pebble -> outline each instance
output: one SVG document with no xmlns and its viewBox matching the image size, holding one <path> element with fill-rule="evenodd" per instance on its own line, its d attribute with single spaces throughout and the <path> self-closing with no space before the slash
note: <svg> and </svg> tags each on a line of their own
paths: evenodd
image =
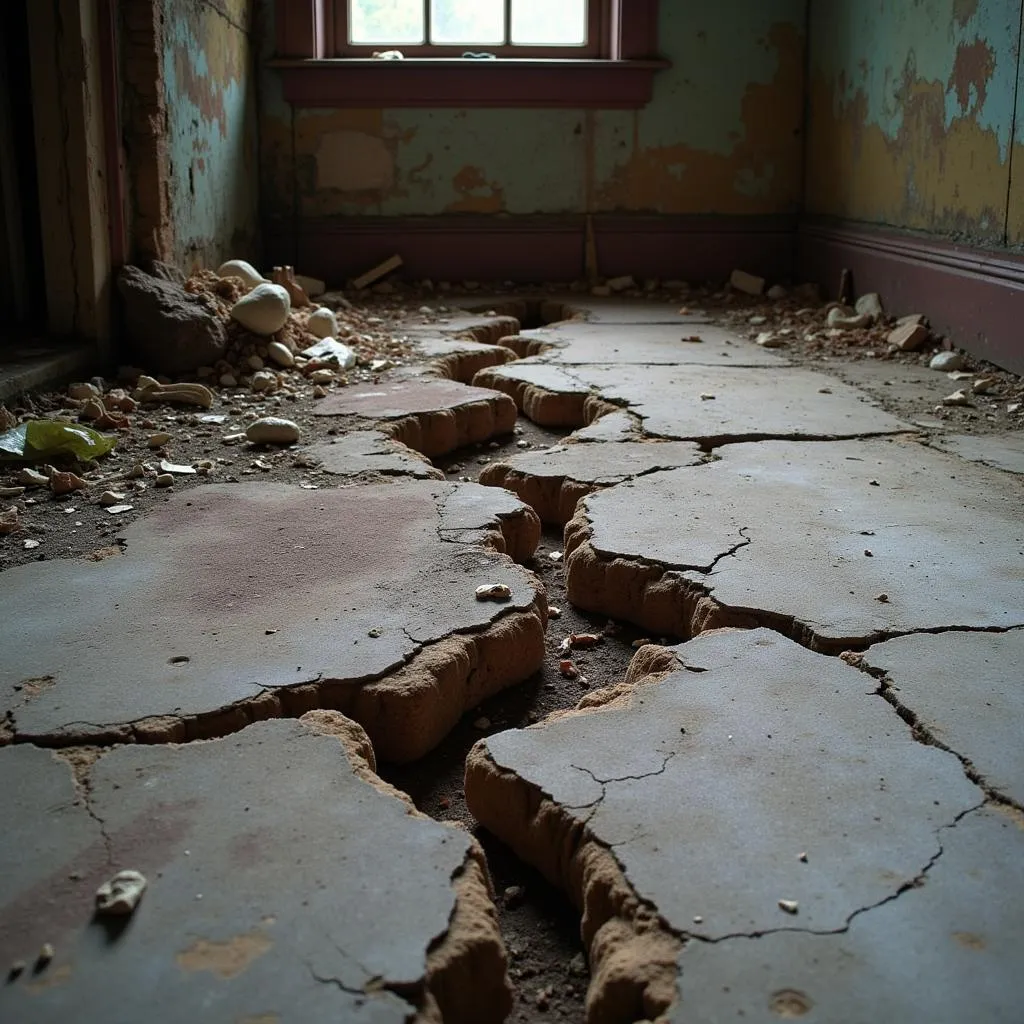
<svg viewBox="0 0 1024 1024">
<path fill-rule="evenodd" d="M 163 488 L 172 487 L 174 484 L 174 476 L 170 473 L 161 473 L 155 479 L 154 484 L 156 487 Z"/>
<path fill-rule="evenodd" d="M 23 468 L 19 473 L 17 479 L 19 484 L 25 485 L 27 487 L 44 487 L 49 485 L 49 478 L 44 474 L 38 472 L 30 468 Z"/>
<path fill-rule="evenodd" d="M 260 370 L 253 375 L 250 386 L 253 391 L 258 393 L 268 391 L 274 389 L 277 384 L 277 377 L 272 371 Z"/>
<path fill-rule="evenodd" d="M 125 498 L 125 494 L 107 490 L 99 497 L 99 504 L 104 507 L 108 508 L 123 503 Z"/>
<path fill-rule="evenodd" d="M 338 333 L 338 326 L 336 318 L 333 312 L 326 308 L 319 308 L 310 315 L 307 324 L 307 331 L 318 338 L 335 338 Z"/>
<path fill-rule="evenodd" d="M 310 382 L 321 385 L 333 383 L 335 379 L 335 375 L 331 370 L 325 369 L 318 369 L 309 375 Z"/>
<path fill-rule="evenodd" d="M 268 344 L 268 358 L 283 368 L 292 368 L 295 364 L 295 359 L 294 355 L 288 347 L 282 343 L 277 341 L 273 341 Z"/>
<path fill-rule="evenodd" d="M 265 278 L 260 274 L 252 264 L 244 260 L 232 259 L 221 265 L 217 272 L 219 277 L 239 277 L 249 289 L 266 282 Z"/>
<path fill-rule="evenodd" d="M 12 487 L 6 487 L 0 488 L 0 498 L 4 498 L 8 499 L 22 496 L 25 492 L 26 488 L 25 486 L 16 486 Z"/>
<path fill-rule="evenodd" d="M 231 311 L 232 318 L 254 333 L 264 336 L 272 335 L 281 329 L 286 323 L 291 307 L 290 297 L 286 289 L 279 285 L 271 283 L 262 283 L 257 285 L 234 306 Z"/>
<path fill-rule="evenodd" d="M 548 606 L 548 613 L 550 618 L 556 619 L 560 618 L 562 613 L 560 608 L 557 606 Z"/>
<path fill-rule="evenodd" d="M 796 900 L 780 899 L 778 903 L 779 908 L 791 915 L 797 915 L 799 911 L 799 905 Z"/>
<path fill-rule="evenodd" d="M 160 432 L 149 436 L 147 439 L 147 444 L 152 450 L 163 446 L 169 443 L 172 439 L 172 435 L 165 432 Z"/>
<path fill-rule="evenodd" d="M 263 359 L 258 355 L 255 354 L 248 357 L 246 361 L 248 366 L 255 371 L 263 370 L 265 365 Z"/>
<path fill-rule="evenodd" d="M 229 388 L 237 387 L 237 380 L 233 374 L 225 373 L 219 377 L 219 382 L 222 387 Z"/>
<path fill-rule="evenodd" d="M 197 472 L 192 466 L 175 464 L 171 463 L 166 460 L 161 460 L 159 466 L 161 473 L 169 474 L 188 475 L 193 475 Z"/>
<path fill-rule="evenodd" d="M 562 676 L 570 679 L 575 678 L 578 674 L 578 670 L 572 661 L 568 659 L 561 659 L 559 662 L 559 670 Z"/>
<path fill-rule="evenodd" d="M 553 551 L 549 553 L 549 560 L 556 563 L 561 562 L 563 555 L 563 551 Z"/>
<path fill-rule="evenodd" d="M 293 421 L 276 417 L 262 417 L 250 424 L 245 432 L 245 437 L 254 444 L 268 444 L 287 445 L 298 441 L 301 435 L 300 427 Z"/>
<path fill-rule="evenodd" d="M 100 391 L 94 384 L 85 382 L 72 383 L 68 387 L 68 396 L 74 399 L 81 400 L 93 399 L 100 397 Z"/>
<path fill-rule="evenodd" d="M 475 595 L 477 600 L 484 601 L 507 601 L 512 597 L 511 588 L 504 584 L 486 584 L 476 588 Z"/>
<path fill-rule="evenodd" d="M 970 397 L 967 392 L 961 389 L 943 398 L 942 405 L 947 406 L 969 406 L 971 403 Z"/>
<path fill-rule="evenodd" d="M 474 728 L 482 731 L 490 728 L 492 724 L 490 719 L 486 717 L 480 717 L 474 721 Z"/>
<path fill-rule="evenodd" d="M 950 372 L 960 370 L 964 364 L 964 358 L 961 353 L 954 351 L 944 351 L 935 355 L 929 362 L 929 368 L 937 371 Z"/>
<path fill-rule="evenodd" d="M 148 883 L 144 875 L 135 870 L 122 870 L 100 886 L 96 892 L 96 913 L 114 916 L 126 916 L 133 913 Z"/>
<path fill-rule="evenodd" d="M 118 515 L 133 510 L 134 506 L 130 504 L 119 504 L 117 505 L 111 506 L 106 509 L 107 512 L 112 515 Z"/>
<path fill-rule="evenodd" d="M 76 474 L 72 472 L 54 472 L 51 476 L 49 481 L 51 491 L 56 495 L 61 495 L 84 489 L 88 486 L 87 482 Z"/>
<path fill-rule="evenodd" d="M 47 967 L 55 956 L 55 951 L 52 943 L 46 942 L 41 947 L 37 955 L 36 964 L 37 971 Z"/>
<path fill-rule="evenodd" d="M 28 539 L 23 542 L 23 550 L 33 550 L 39 547 L 41 542 L 37 540 L 32 539 Z"/>
</svg>

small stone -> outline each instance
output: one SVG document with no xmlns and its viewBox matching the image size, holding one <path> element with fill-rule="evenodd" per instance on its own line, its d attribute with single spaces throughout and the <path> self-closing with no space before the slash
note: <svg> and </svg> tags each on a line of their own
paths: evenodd
<svg viewBox="0 0 1024 1024">
<path fill-rule="evenodd" d="M 301 433 L 299 426 L 291 420 L 275 417 L 262 417 L 251 423 L 245 432 L 246 439 L 255 444 L 265 444 L 286 445 L 296 442 L 300 439 Z"/>
<path fill-rule="evenodd" d="M 606 283 L 608 288 L 613 292 L 620 292 L 636 287 L 636 283 L 634 279 L 630 274 L 609 279 Z"/>
<path fill-rule="evenodd" d="M 564 678 L 573 679 L 577 677 L 578 671 L 572 660 L 568 659 L 561 659 L 559 662 L 559 669 L 560 673 Z"/>
<path fill-rule="evenodd" d="M 333 362 L 342 370 L 352 369 L 356 365 L 357 357 L 355 350 L 331 337 L 323 339 L 316 344 L 303 350 L 302 355 L 311 360 L 319 360 L 324 363 Z"/>
<path fill-rule="evenodd" d="M 476 719 L 473 724 L 475 729 L 483 731 L 491 728 L 492 723 L 490 719 L 486 717 L 481 717 Z"/>
<path fill-rule="evenodd" d="M 25 493 L 26 487 L 24 486 L 14 486 L 12 487 L 4 487 L 0 488 L 0 498 L 8 499 L 20 497 Z"/>
<path fill-rule="evenodd" d="M 249 368 L 255 371 L 263 370 L 265 365 L 263 359 L 258 355 L 255 354 L 248 357 L 246 361 Z"/>
<path fill-rule="evenodd" d="M 693 924 L 702 924 L 704 920 L 702 916 L 698 915 L 693 917 Z"/>
<path fill-rule="evenodd" d="M 174 484 L 174 476 L 169 473 L 161 473 L 154 479 L 154 485 L 159 488 L 163 488 L 172 487 Z"/>
<path fill-rule="evenodd" d="M 969 394 L 964 390 L 961 389 L 943 398 L 942 405 L 947 406 L 970 406 L 971 402 Z"/>
<path fill-rule="evenodd" d="M 193 475 L 197 472 L 192 466 L 186 465 L 182 465 L 171 463 L 166 460 L 160 460 L 159 467 L 161 472 L 180 475 Z"/>
<path fill-rule="evenodd" d="M 609 297 L 612 293 L 611 288 L 606 285 L 596 285 L 591 288 L 591 294 L 596 297 Z"/>
<path fill-rule="evenodd" d="M 884 316 L 884 311 L 879 293 L 869 293 L 860 297 L 857 301 L 855 307 L 856 314 L 860 316 L 867 316 L 871 318 L 872 322 L 879 320 Z"/>
<path fill-rule="evenodd" d="M 160 432 L 149 436 L 147 439 L 147 444 L 149 448 L 154 449 L 159 448 L 169 443 L 172 439 L 172 435 L 165 432 Z"/>
<path fill-rule="evenodd" d="M 8 979 L 13 980 L 20 976 L 26 970 L 27 966 L 26 962 L 23 960 L 15 960 L 10 965 L 8 971 Z"/>
<path fill-rule="evenodd" d="M 780 899 L 778 902 L 778 907 L 788 914 L 793 915 L 797 915 L 799 911 L 799 905 L 796 900 Z"/>
<path fill-rule="evenodd" d="M 762 326 L 768 323 L 768 317 L 761 315 L 754 315 L 749 318 L 748 323 L 752 326 Z"/>
<path fill-rule="evenodd" d="M 4 510 L 0 510 L 0 535 L 8 534 L 16 532 L 21 529 L 21 524 L 17 507 L 12 506 L 11 508 Z"/>
<path fill-rule="evenodd" d="M 133 913 L 148 883 L 144 875 L 135 870 L 121 870 L 96 890 L 96 913 L 113 916 L 126 916 Z"/>
<path fill-rule="evenodd" d="M 36 962 L 36 969 L 41 970 L 48 966 L 55 957 L 55 951 L 53 945 L 47 942 L 42 945 L 37 955 Z"/>
<path fill-rule="evenodd" d="M 267 352 L 268 358 L 282 368 L 292 368 L 295 364 L 295 358 L 293 353 L 287 346 L 280 342 L 276 341 L 271 341 L 267 347 Z"/>
<path fill-rule="evenodd" d="M 889 603 L 890 597 L 885 593 L 879 593 L 875 598 L 876 601 L 880 603 Z"/>
<path fill-rule="evenodd" d="M 701 393 L 700 396 L 701 401 L 711 401 L 716 399 L 716 395 L 709 393 Z"/>
<path fill-rule="evenodd" d="M 317 338 L 335 338 L 338 333 L 338 326 L 336 318 L 332 311 L 323 307 L 314 311 L 310 316 L 307 323 L 307 330 Z"/>
<path fill-rule="evenodd" d="M 504 584 L 488 584 L 477 587 L 475 593 L 476 599 L 482 601 L 506 601 L 510 599 L 512 595 L 511 588 Z"/>
<path fill-rule="evenodd" d="M 108 490 L 102 493 L 98 500 L 100 505 L 106 508 L 123 503 L 125 498 L 124 494 Z"/>
<path fill-rule="evenodd" d="M 79 418 L 82 420 L 92 421 L 100 419 L 107 415 L 107 411 L 102 401 L 96 398 L 87 399 L 79 412 Z"/>
<path fill-rule="evenodd" d="M 279 285 L 271 283 L 259 283 L 231 309 L 231 317 L 253 333 L 265 336 L 272 335 L 281 329 L 287 321 L 291 306 L 289 295 L 286 289 Z"/>
<path fill-rule="evenodd" d="M 85 489 L 88 485 L 86 481 L 73 472 L 54 472 L 50 477 L 49 483 L 51 491 L 56 495 L 62 495 Z"/>
<path fill-rule="evenodd" d="M 844 307 L 834 307 L 828 312 L 827 323 L 830 327 L 849 330 L 860 329 L 870 326 L 873 322 L 873 318 L 863 314 L 850 314 Z"/>
<path fill-rule="evenodd" d="M 798 854 L 798 860 L 804 863 L 808 863 L 808 855 L 805 851 Z"/>
<path fill-rule="evenodd" d="M 950 372 L 960 370 L 964 364 L 964 358 L 961 353 L 954 351 L 944 351 L 935 355 L 929 362 L 929 368 L 937 371 Z"/>
<path fill-rule="evenodd" d="M 777 301 L 788 297 L 788 292 L 786 288 L 780 285 L 773 285 L 766 293 L 767 298 Z"/>
<path fill-rule="evenodd" d="M 29 539 L 24 541 L 22 546 L 24 550 L 33 550 L 39 547 L 41 542 L 33 539 Z"/>
<path fill-rule="evenodd" d="M 277 377 L 272 371 L 260 370 L 253 375 L 250 386 L 253 392 L 259 393 L 266 392 L 274 389 L 277 385 Z"/>
<path fill-rule="evenodd" d="M 134 506 L 130 504 L 121 504 L 117 505 L 111 506 L 105 510 L 112 515 L 118 515 L 133 510 Z"/>
<path fill-rule="evenodd" d="M 229 388 L 233 388 L 239 386 L 236 377 L 230 373 L 224 373 L 219 377 L 219 382 L 222 387 Z"/>
<path fill-rule="evenodd" d="M 730 278 L 730 286 L 737 291 L 754 296 L 761 296 L 764 292 L 766 283 L 765 279 L 748 273 L 741 270 L 734 270 Z"/>
<path fill-rule="evenodd" d="M 785 340 L 772 332 L 761 332 L 756 339 L 756 344 L 765 348 L 779 348 L 785 345 Z"/>
<path fill-rule="evenodd" d="M 560 618 L 562 613 L 560 608 L 557 606 L 548 606 L 548 614 L 550 618 L 556 619 Z"/>
<path fill-rule="evenodd" d="M 71 383 L 68 387 L 68 396 L 77 400 L 85 400 L 99 398 L 101 393 L 100 391 L 94 384 L 86 382 Z"/>
<path fill-rule="evenodd" d="M 309 375 L 309 379 L 311 383 L 322 385 L 333 383 L 336 379 L 333 371 L 326 369 L 318 369 Z"/>
<path fill-rule="evenodd" d="M 601 634 L 581 633 L 574 633 L 567 638 L 570 647 L 575 648 L 586 648 L 594 646 L 600 643 L 603 638 Z"/>
<path fill-rule="evenodd" d="M 888 336 L 888 343 L 900 351 L 906 352 L 915 351 L 922 347 L 930 337 L 930 332 L 928 328 L 918 323 L 908 322 L 896 327 Z"/>
<path fill-rule="evenodd" d="M 23 468 L 19 473 L 17 479 L 19 484 L 23 485 L 27 488 L 46 487 L 49 483 L 49 477 L 30 468 Z"/>
<path fill-rule="evenodd" d="M 516 885 L 506 887 L 503 893 L 503 902 L 506 907 L 511 909 L 521 904 L 525 898 L 526 892 L 525 887 Z"/>
<path fill-rule="evenodd" d="M 648 638 L 640 638 L 632 642 L 631 647 L 634 649 L 639 649 L 652 643 L 652 641 Z"/>
<path fill-rule="evenodd" d="M 563 556 L 563 552 L 557 550 L 549 553 L 548 557 L 551 562 L 557 563 L 562 561 Z"/>
<path fill-rule="evenodd" d="M 999 382 L 998 378 L 990 377 L 981 377 L 974 381 L 972 387 L 972 391 L 976 394 L 985 394 L 989 392 L 993 389 L 998 386 Z"/>
<path fill-rule="evenodd" d="M 244 260 L 234 259 L 226 262 L 220 266 L 217 273 L 220 278 L 231 277 L 236 277 L 241 279 L 247 288 L 251 289 L 262 283 L 266 283 L 266 279 L 260 274 L 252 264 Z"/>
</svg>

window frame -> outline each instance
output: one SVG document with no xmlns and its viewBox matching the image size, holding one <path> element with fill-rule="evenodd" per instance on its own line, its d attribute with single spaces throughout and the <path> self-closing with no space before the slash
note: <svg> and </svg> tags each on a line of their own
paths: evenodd
<svg viewBox="0 0 1024 1024">
<path fill-rule="evenodd" d="M 436 58 L 444 57 L 459 58 L 468 50 L 491 53 L 498 59 L 600 59 L 610 52 L 610 27 L 606 24 L 609 5 L 603 0 L 587 0 L 587 41 L 582 45 L 568 46 L 518 45 L 510 42 L 498 44 L 475 43 L 457 44 L 411 44 L 393 43 L 355 44 L 348 41 L 348 31 L 350 0 L 332 0 L 333 45 L 327 50 L 339 58 L 366 58 L 383 49 L 397 49 L 402 51 L 407 59 Z M 505 31 L 510 34 L 508 14 L 511 0 L 504 0 L 506 14 Z M 431 0 L 422 0 L 424 8 L 429 13 Z"/>
<path fill-rule="evenodd" d="M 284 98 L 296 107 L 365 108 L 507 108 L 638 109 L 651 100 L 655 73 L 671 65 L 657 54 L 658 0 L 600 0 L 602 23 L 602 57 L 500 57 L 490 60 L 419 56 L 396 61 L 360 56 L 336 57 L 337 5 L 347 5 L 346 0 L 275 0 L 276 56 L 268 63 L 281 74 Z"/>
</svg>

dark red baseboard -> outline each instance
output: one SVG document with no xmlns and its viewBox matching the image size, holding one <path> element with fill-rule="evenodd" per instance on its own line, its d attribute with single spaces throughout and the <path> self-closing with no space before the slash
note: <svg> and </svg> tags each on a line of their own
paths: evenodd
<svg viewBox="0 0 1024 1024">
<path fill-rule="evenodd" d="M 577 280 L 585 274 L 586 220 L 581 216 L 553 217 L 445 215 L 435 217 L 303 219 L 293 231 L 289 223 L 269 223 L 264 226 L 265 252 L 270 263 L 290 263 L 302 272 L 336 283 L 344 282 L 396 253 L 404 258 L 403 276 L 412 279 L 539 282 Z M 737 266 L 778 280 L 789 279 L 795 254 L 796 217 L 596 215 L 593 220 L 600 274 L 609 277 L 632 273 L 640 282 L 645 278 L 724 281 Z"/>
<path fill-rule="evenodd" d="M 798 266 L 801 277 L 820 283 L 834 296 L 843 268 L 851 270 L 856 294 L 878 291 L 888 312 L 899 315 L 917 312 L 925 313 L 936 330 L 973 355 L 1019 373 L 1024 373 L 1024 257 L 1006 252 L 995 252 L 856 224 L 805 220 L 799 229 Z"/>
</svg>

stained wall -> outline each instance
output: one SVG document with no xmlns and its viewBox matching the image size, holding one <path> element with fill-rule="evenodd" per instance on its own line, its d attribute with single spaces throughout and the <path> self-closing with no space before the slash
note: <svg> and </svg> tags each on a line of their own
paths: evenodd
<svg viewBox="0 0 1024 1024">
<path fill-rule="evenodd" d="M 1024 65 L 1021 58 L 1022 0 L 811 0 L 807 194 L 807 212 L 921 231 L 984 246 L 1024 246 Z"/>
<path fill-rule="evenodd" d="M 261 85 L 261 166 L 265 214 L 276 219 L 485 213 L 525 215 L 616 211 L 665 213 L 772 214 L 798 211 L 802 186 L 805 0 L 721 0 L 713 5 L 665 1 L 661 5 L 660 47 L 673 66 L 657 76 L 653 103 L 638 111 L 491 109 L 292 109 L 283 99 L 275 72 L 264 70 Z M 272 0 L 259 0 L 272 41 Z"/>
</svg>

